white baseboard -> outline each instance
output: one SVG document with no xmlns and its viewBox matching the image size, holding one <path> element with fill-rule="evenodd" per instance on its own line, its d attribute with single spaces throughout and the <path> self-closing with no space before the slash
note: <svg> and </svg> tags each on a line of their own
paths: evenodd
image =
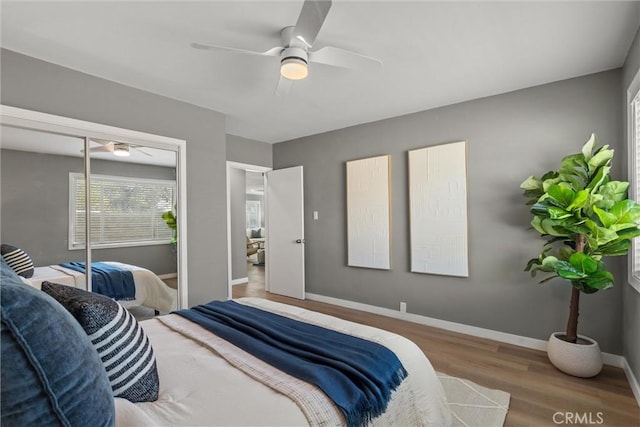
<svg viewBox="0 0 640 427">
<path fill-rule="evenodd" d="M 158 275 L 159 278 L 165 280 L 163 279 L 168 279 L 177 278 L 177 273 L 168 273 L 166 274 Z"/>
<path fill-rule="evenodd" d="M 424 325 L 483 338 L 537 350 L 546 351 L 547 345 L 547 341 L 473 326 L 458 323 L 424 316 L 410 313 L 403 313 L 399 311 L 381 307 L 310 293 L 304 294 L 308 299 L 357 310 L 368 312 Z M 603 363 L 609 365 L 621 368 L 628 365 L 626 359 L 621 356 L 602 352 Z M 625 371 L 628 377 L 634 379 L 629 367 L 629 372 Z"/>
<path fill-rule="evenodd" d="M 244 277 L 244 278 L 235 279 L 231 280 L 231 286 L 241 284 L 248 283 L 248 277 Z"/>
<path fill-rule="evenodd" d="M 636 378 L 631 368 L 626 359 L 624 359 L 623 369 L 627 377 L 629 384 L 639 406 L 640 406 L 640 384 Z"/>
</svg>

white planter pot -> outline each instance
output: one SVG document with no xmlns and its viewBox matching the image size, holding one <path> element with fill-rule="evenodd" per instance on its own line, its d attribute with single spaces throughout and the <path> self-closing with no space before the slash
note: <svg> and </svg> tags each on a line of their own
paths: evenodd
<svg viewBox="0 0 640 427">
<path fill-rule="evenodd" d="M 564 332 L 556 332 L 550 335 L 547 349 L 548 357 L 552 364 L 561 371 L 574 376 L 586 378 L 592 377 L 596 375 L 601 371 L 603 364 L 601 351 L 597 342 L 590 338 L 578 334 L 578 343 L 575 344 L 567 342 L 557 336 L 564 336 Z"/>
</svg>

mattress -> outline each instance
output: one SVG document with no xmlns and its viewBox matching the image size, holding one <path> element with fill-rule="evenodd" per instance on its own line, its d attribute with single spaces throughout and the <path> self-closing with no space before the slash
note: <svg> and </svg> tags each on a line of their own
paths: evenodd
<svg viewBox="0 0 640 427">
<path fill-rule="evenodd" d="M 295 401 L 233 366 L 209 347 L 193 338 L 209 332 L 177 315 L 172 314 L 140 322 L 151 342 L 155 353 L 160 381 L 159 399 L 155 402 L 133 403 L 121 398 L 115 398 L 116 426 L 193 426 L 197 425 L 218 426 L 292 426 L 309 425 L 309 420 Z M 442 387 L 428 359 L 413 342 L 397 334 L 303 309 L 257 298 L 240 298 L 238 302 L 370 340 L 386 346 L 396 354 L 409 374 L 393 395 L 386 413 L 374 420 L 373 425 L 430 425 L 445 426 L 450 424 L 451 416 Z M 181 328 L 175 326 L 179 323 L 183 324 Z"/>
</svg>

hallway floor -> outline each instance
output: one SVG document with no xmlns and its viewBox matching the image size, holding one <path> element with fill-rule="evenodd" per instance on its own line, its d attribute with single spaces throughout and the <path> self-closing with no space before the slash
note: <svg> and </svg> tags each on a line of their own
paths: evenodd
<svg viewBox="0 0 640 427">
<path fill-rule="evenodd" d="M 248 296 L 266 298 L 267 294 L 265 290 L 265 266 L 257 266 L 249 262 L 247 264 L 247 271 L 248 283 L 236 285 L 233 286 L 233 298 L 236 298 L 244 296 Z"/>
</svg>

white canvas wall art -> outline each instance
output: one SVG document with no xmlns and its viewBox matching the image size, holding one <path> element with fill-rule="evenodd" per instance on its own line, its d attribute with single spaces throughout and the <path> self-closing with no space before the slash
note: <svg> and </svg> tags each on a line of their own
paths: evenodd
<svg viewBox="0 0 640 427">
<path fill-rule="evenodd" d="M 391 269 L 390 252 L 390 242 L 391 238 L 390 227 L 391 216 L 390 211 L 390 154 L 358 160 L 348 161 L 346 165 L 347 195 L 348 260 L 349 266 L 379 269 Z"/>
<path fill-rule="evenodd" d="M 411 272 L 469 277 L 468 256 L 467 189 L 466 141 L 433 146 L 409 151 L 410 238 L 411 242 Z"/>
</svg>

